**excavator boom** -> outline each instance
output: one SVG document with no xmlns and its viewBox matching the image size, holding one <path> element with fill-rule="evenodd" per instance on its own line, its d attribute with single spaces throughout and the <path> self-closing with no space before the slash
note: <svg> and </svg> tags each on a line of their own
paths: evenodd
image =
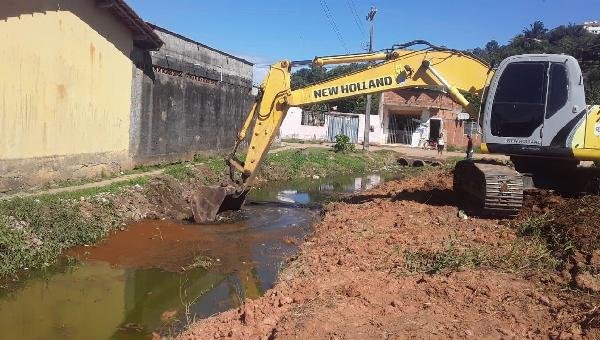
<svg viewBox="0 0 600 340">
<path fill-rule="evenodd" d="M 226 159 L 230 169 L 230 182 L 227 186 L 203 188 L 192 201 L 196 222 L 206 222 L 214 220 L 220 211 L 238 209 L 242 206 L 247 193 L 250 189 L 258 169 L 269 149 L 289 108 L 293 106 L 302 106 L 393 90 L 413 88 L 429 88 L 447 92 L 451 98 L 464 107 L 467 112 L 477 116 L 476 110 L 461 93 L 462 91 L 481 96 L 493 73 L 490 67 L 484 62 L 469 54 L 449 49 L 433 48 L 431 44 L 425 50 L 398 49 L 382 52 L 320 57 L 315 58 L 312 63 L 319 66 L 335 64 L 362 62 L 380 62 L 364 69 L 294 90 L 291 89 L 291 70 L 294 63 L 287 61 L 280 61 L 271 66 L 267 76 L 260 87 L 258 96 L 239 133 L 233 151 Z M 236 158 L 238 147 L 250 137 L 247 153 L 244 163 Z"/>
</svg>

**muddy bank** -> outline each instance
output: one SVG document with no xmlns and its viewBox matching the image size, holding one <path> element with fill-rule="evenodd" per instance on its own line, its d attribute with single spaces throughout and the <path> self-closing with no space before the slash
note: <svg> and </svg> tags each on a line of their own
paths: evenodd
<svg viewBox="0 0 600 340">
<path fill-rule="evenodd" d="M 84 190 L 75 190 L 57 194 L 0 201 L 0 287 L 4 287 L 7 280 L 17 280 L 25 272 L 50 267 L 65 250 L 75 246 L 94 244 L 116 230 L 124 229 L 125 224 L 144 219 L 162 219 L 186 221 L 193 216 L 188 202 L 197 187 L 206 184 L 218 185 L 227 178 L 225 162 L 220 158 L 197 158 L 192 162 L 165 166 L 161 175 L 114 183 L 103 187 L 96 187 Z M 259 182 L 315 177 L 374 170 L 380 171 L 395 167 L 397 153 L 389 151 L 341 154 L 327 149 L 294 149 L 269 154 L 259 175 Z"/>
<path fill-rule="evenodd" d="M 134 186 L 113 197 L 117 211 L 128 221 L 135 221 L 143 219 L 168 219 L 182 221 L 187 221 L 193 218 L 190 203 L 192 196 L 201 185 L 216 185 L 227 182 L 228 176 L 224 167 L 224 162 L 216 167 L 214 162 L 201 162 L 197 164 L 189 164 L 183 168 L 152 178 L 145 186 Z M 389 151 L 379 151 L 371 153 L 356 152 L 347 154 L 337 153 L 327 149 L 312 148 L 288 150 L 269 154 L 262 167 L 256 180 L 256 186 L 260 187 L 269 182 L 286 181 L 297 179 L 308 178 L 312 179 L 336 175 L 367 173 L 372 172 L 388 172 L 400 169 L 397 161 L 399 154 Z"/>
<path fill-rule="evenodd" d="M 276 286 L 259 299 L 247 300 L 243 307 L 197 322 L 180 338 L 285 338 L 355 338 L 360 339 L 422 337 L 453 338 L 457 337 L 492 338 L 599 338 L 600 298 L 591 285 L 597 282 L 598 267 L 594 266 L 595 234 L 578 234 L 575 227 L 561 233 L 574 245 L 579 244 L 589 248 L 559 251 L 555 246 L 565 241 L 553 242 L 546 230 L 555 230 L 564 224 L 560 212 L 580 213 L 597 221 L 599 211 L 579 206 L 584 199 L 563 200 L 548 194 L 529 197 L 523 215 L 516 220 L 502 220 L 458 217 L 449 173 L 438 172 L 407 180 L 390 182 L 341 202 L 328 205 L 323 221 L 316 225 L 314 235 L 301 246 L 300 255 L 289 260 Z M 591 284 L 587 287 L 576 282 L 577 272 L 583 272 Z M 586 223 L 581 219 L 569 219 L 580 227 Z M 532 218 L 543 216 L 549 218 L 538 224 Z"/>
</svg>

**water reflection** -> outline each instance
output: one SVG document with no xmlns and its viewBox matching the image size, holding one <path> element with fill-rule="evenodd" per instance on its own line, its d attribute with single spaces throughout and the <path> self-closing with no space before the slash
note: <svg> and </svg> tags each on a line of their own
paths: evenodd
<svg viewBox="0 0 600 340">
<path fill-rule="evenodd" d="M 267 201 L 277 201 L 287 203 L 301 204 L 318 203 L 326 202 L 344 193 L 354 193 L 371 189 L 385 181 L 397 176 L 394 174 L 373 174 L 364 176 L 345 176 L 334 178 L 327 178 L 315 180 L 298 180 L 281 183 L 269 183 L 252 191 L 250 195 L 250 200 Z"/>
</svg>

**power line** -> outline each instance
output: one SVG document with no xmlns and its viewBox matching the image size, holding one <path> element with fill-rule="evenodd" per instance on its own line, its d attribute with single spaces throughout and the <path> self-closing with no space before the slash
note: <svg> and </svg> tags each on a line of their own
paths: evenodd
<svg viewBox="0 0 600 340">
<path fill-rule="evenodd" d="M 338 38 L 338 39 L 347 53 L 349 53 L 349 50 L 337 25 L 330 10 L 328 5 L 327 4 L 326 0 L 320 0 L 321 5 L 325 14 L 329 21 L 331 26 Z"/>
<path fill-rule="evenodd" d="M 358 29 L 361 33 L 364 39 L 367 40 L 366 31 L 366 30 L 363 24 L 358 15 L 358 13 L 356 9 L 356 6 L 353 0 L 346 0 L 347 3 L 350 10 L 352 14 L 356 25 Z"/>
</svg>

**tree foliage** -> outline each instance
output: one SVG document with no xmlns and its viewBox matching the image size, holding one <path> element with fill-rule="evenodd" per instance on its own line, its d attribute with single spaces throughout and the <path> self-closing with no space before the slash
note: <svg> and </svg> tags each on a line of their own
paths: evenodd
<svg viewBox="0 0 600 340">
<path fill-rule="evenodd" d="M 324 67 L 311 65 L 310 67 L 300 69 L 293 73 L 291 79 L 292 90 L 304 87 L 326 80 L 338 77 L 366 68 L 368 66 L 363 63 L 354 63 L 352 64 L 342 65 L 327 69 Z M 328 102 L 324 104 L 316 105 L 310 109 L 317 110 L 328 111 L 337 106 L 337 111 L 347 113 L 365 113 L 366 107 L 366 96 L 358 96 L 356 97 Z M 377 114 L 379 105 L 379 96 L 373 94 L 372 99 L 371 114 Z"/>
<path fill-rule="evenodd" d="M 523 29 L 521 33 L 515 36 L 505 45 L 501 45 L 495 40 L 490 41 L 482 48 L 473 49 L 472 53 L 492 64 L 497 64 L 505 58 L 513 55 L 531 53 L 543 53 L 566 54 L 575 57 L 579 62 L 583 72 L 586 90 L 586 99 L 589 104 L 600 104 L 600 35 L 595 35 L 585 30 L 583 26 L 574 24 L 562 25 L 550 30 L 549 31 L 541 21 L 537 21 Z"/>
</svg>

